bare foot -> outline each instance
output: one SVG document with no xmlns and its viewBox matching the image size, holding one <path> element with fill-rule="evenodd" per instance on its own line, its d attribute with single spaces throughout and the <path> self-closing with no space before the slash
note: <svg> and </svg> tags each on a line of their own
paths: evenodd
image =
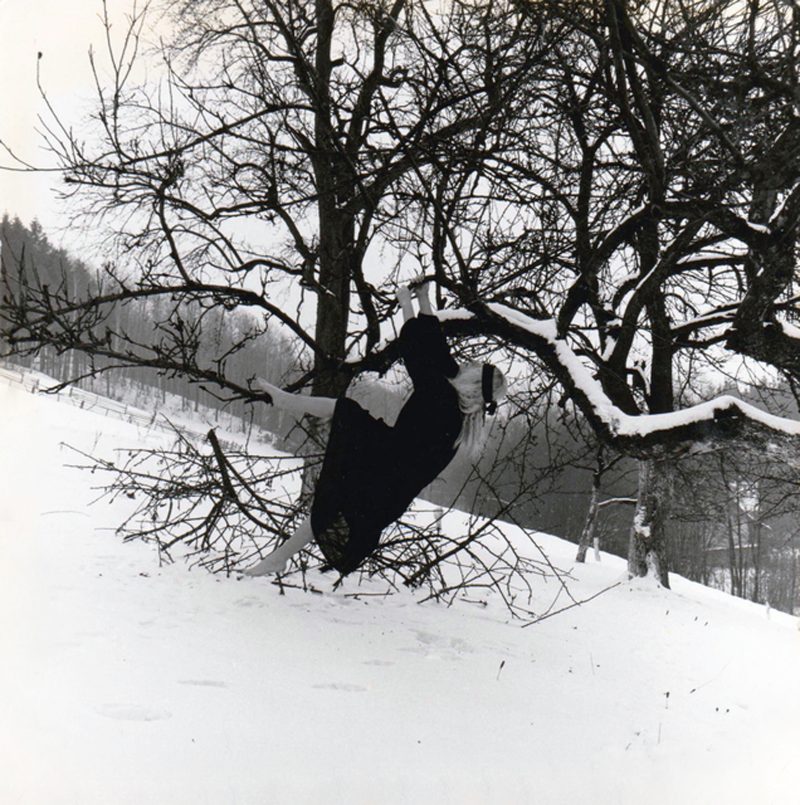
<svg viewBox="0 0 800 805">
<path fill-rule="evenodd" d="M 271 554 L 252 567 L 243 571 L 244 575 L 254 577 L 271 574 L 280 573 L 286 568 L 287 560 L 282 557 Z"/>
<path fill-rule="evenodd" d="M 283 393 L 281 389 L 261 378 L 257 377 L 255 379 L 255 385 L 260 389 L 268 393 L 272 398 L 272 404 L 274 404 L 275 397 Z"/>
</svg>

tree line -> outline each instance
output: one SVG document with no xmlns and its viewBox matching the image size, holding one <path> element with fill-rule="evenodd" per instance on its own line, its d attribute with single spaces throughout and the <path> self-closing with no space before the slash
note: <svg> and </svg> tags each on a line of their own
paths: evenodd
<svg viewBox="0 0 800 805">
<path fill-rule="evenodd" d="M 168 329 L 159 334 L 160 328 L 177 327 L 186 331 L 187 338 L 196 340 L 198 362 L 219 361 L 222 370 L 242 383 L 257 375 L 276 383 L 289 382 L 302 372 L 296 357 L 298 350 L 291 340 L 279 332 L 264 333 L 262 326 L 244 313 L 217 308 L 188 307 L 172 320 L 166 299 L 157 297 L 132 300 L 100 311 L 104 322 L 103 338 L 113 351 L 121 349 L 125 341 L 144 344 L 156 334 L 169 340 Z M 34 368 L 53 378 L 52 389 L 56 390 L 73 383 L 115 398 L 124 393 L 124 381 L 151 388 L 164 402 L 168 393 L 181 397 L 185 408 L 196 410 L 201 405 L 222 410 L 280 436 L 288 435 L 290 424 L 276 409 L 242 400 L 222 400 L 207 385 L 182 372 L 149 368 L 104 355 L 47 344 L 34 351 L 21 350 L 3 334 L 0 340 L 3 354 L 23 366 Z M 92 298 L 102 294 L 107 273 L 114 270 L 109 264 L 97 269 L 52 244 L 36 219 L 28 226 L 6 212 L 0 222 L 0 250 L 5 293 L 3 304 L 8 304 L 9 295 L 41 294 L 43 298 L 65 294 Z M 252 343 L 252 349 L 231 349 L 236 343 Z"/>
</svg>

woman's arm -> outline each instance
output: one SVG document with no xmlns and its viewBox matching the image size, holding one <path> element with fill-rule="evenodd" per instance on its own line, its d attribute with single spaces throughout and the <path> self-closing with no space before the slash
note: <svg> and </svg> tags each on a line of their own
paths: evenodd
<svg viewBox="0 0 800 805">
<path fill-rule="evenodd" d="M 306 414 L 323 419 L 332 417 L 337 402 L 335 398 L 294 394 L 286 392 L 274 385 L 260 378 L 255 378 L 255 384 L 264 391 L 268 393 L 275 407 L 293 414 L 299 417 Z"/>
</svg>

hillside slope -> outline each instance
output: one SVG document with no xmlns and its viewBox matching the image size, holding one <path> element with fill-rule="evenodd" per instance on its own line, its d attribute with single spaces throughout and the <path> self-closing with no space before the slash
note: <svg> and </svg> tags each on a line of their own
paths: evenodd
<svg viewBox="0 0 800 805">
<path fill-rule="evenodd" d="M 102 451 L 164 439 L 160 432 L 0 385 L 0 632 L 2 643 L 0 718 L 0 803 L 519 803 L 796 803 L 800 797 L 795 766 L 800 744 L 800 635 L 797 620 L 676 578 L 672 592 L 625 580 L 624 563 L 612 557 L 573 569 L 569 592 L 579 600 L 624 581 L 591 601 L 524 629 L 500 607 L 418 605 L 412 593 L 354 597 L 361 590 L 349 581 L 333 593 L 328 577 L 314 580 L 322 595 L 280 591 L 266 579 L 223 579 L 178 565 L 161 568 L 151 548 L 121 542 L 112 532 L 122 513 L 117 505 L 88 506 L 95 478 L 63 466 L 72 459 L 62 442 Z M 555 565 L 571 570 L 575 546 L 544 535 L 538 541 Z M 535 610 L 544 611 L 555 599 L 556 581 L 535 580 Z M 461 516 L 453 512 L 447 526 L 458 529 Z M 563 593 L 554 608 L 570 602 Z"/>
</svg>

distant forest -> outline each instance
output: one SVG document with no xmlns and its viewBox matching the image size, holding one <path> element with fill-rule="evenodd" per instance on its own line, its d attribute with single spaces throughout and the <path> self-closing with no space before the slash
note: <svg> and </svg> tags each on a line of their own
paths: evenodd
<svg viewBox="0 0 800 805">
<path fill-rule="evenodd" d="M 30 351 L 24 341 L 11 345 L 3 343 L 4 353 L 13 353 L 13 361 L 20 365 L 34 367 L 61 382 L 70 382 L 114 397 L 122 380 L 150 386 L 163 394 L 174 393 L 186 399 L 187 407 L 203 405 L 226 410 L 272 432 L 280 432 L 282 424 L 279 413 L 267 406 L 256 407 L 236 400 L 225 401 L 199 383 L 191 383 L 179 375 L 143 368 L 114 366 L 101 356 L 91 356 L 72 350 L 59 354 L 49 345 Z M 6 289 L 17 287 L 22 293 L 26 284 L 54 289 L 66 282 L 72 296 L 99 293 L 102 289 L 101 272 L 52 245 L 36 219 L 27 227 L 17 219 L 4 215 L 2 222 L 2 241 L 4 285 Z M 256 374 L 276 383 L 284 383 L 291 377 L 297 351 L 289 340 L 276 331 L 246 351 L 230 352 L 225 357 L 226 369 L 243 381 Z M 111 307 L 102 323 L 104 337 L 113 343 L 118 332 L 124 332 L 143 343 L 145 334 L 167 318 L 163 313 L 169 302 L 161 298 L 142 302 L 132 302 Z M 237 311 L 210 308 L 194 311 L 194 318 L 184 317 L 183 326 L 188 330 L 212 334 L 213 344 L 231 344 L 244 332 L 258 329 L 259 324 Z M 98 386 L 95 376 L 102 378 L 102 384 Z M 204 359 L 201 346 L 199 360 Z"/>
<path fill-rule="evenodd" d="M 578 417 L 560 407 L 556 388 L 542 395 L 535 411 L 515 408 L 512 401 L 493 424 L 484 456 L 477 467 L 460 458 L 422 496 L 435 504 L 500 518 L 577 542 L 585 526 L 595 475 L 599 494 L 595 533 L 603 550 L 626 556 L 637 485 L 637 464 L 632 460 L 606 456 L 602 475 L 598 475 L 598 445 Z M 676 503 L 669 523 L 670 569 L 694 580 L 789 611 L 797 605 L 799 550 L 797 487 L 792 478 L 776 477 L 760 467 L 756 456 L 719 454 L 681 462 L 673 493 Z M 50 346 L 38 346 L 21 332 L 14 343 L 1 342 L 3 358 L 43 372 L 63 384 L 71 383 L 122 400 L 132 384 L 183 397 L 187 410 L 201 406 L 221 409 L 275 435 L 275 445 L 290 452 L 300 452 L 305 438 L 303 428 L 269 405 L 224 399 L 204 385 L 158 369 L 119 367 L 104 362 L 104 357 L 69 351 L 58 353 Z M 198 363 L 204 360 L 203 345 L 241 345 L 244 334 L 253 333 L 245 348 L 216 350 L 224 356 L 226 374 L 244 384 L 257 375 L 279 385 L 289 385 L 301 378 L 311 364 L 301 345 L 278 329 L 265 331 L 266 323 L 241 310 L 214 305 L 184 315 L 181 326 L 198 335 Z M 106 265 L 101 272 L 53 245 L 35 219 L 29 226 L 5 214 L 1 234 L 3 295 L 25 293 L 25 287 L 57 288 L 65 283 L 73 295 L 100 293 Z M 135 301 L 111 308 L 95 336 L 113 341 L 119 331 L 144 344 L 154 328 L 164 327 L 168 300 Z M 352 383 L 348 392 L 374 414 L 392 422 L 409 391 L 403 372 L 391 372 L 385 379 L 369 374 Z M 789 390 L 769 388 L 769 395 L 784 394 L 787 408 L 797 410 Z"/>
</svg>

